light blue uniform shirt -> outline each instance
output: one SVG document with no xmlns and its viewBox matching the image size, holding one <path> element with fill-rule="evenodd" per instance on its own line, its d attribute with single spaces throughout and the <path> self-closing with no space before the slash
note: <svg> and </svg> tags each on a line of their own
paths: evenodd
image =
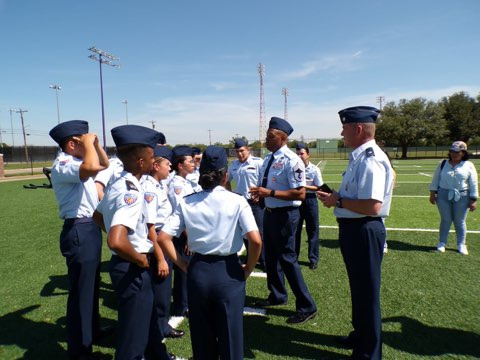
<svg viewBox="0 0 480 360">
<path fill-rule="evenodd" d="M 255 187 L 258 183 L 259 175 L 263 162 L 262 158 L 255 157 L 250 155 L 246 160 L 242 163 L 237 159 L 233 161 L 228 169 L 228 181 L 235 180 L 235 187 L 234 192 L 243 196 L 244 198 L 249 199 L 251 198 L 249 191 L 251 187 Z"/>
<path fill-rule="evenodd" d="M 175 175 L 170 182 L 169 185 L 168 199 L 172 205 L 173 209 L 175 209 L 180 201 L 184 197 L 195 192 L 193 183 L 187 179 L 182 177 L 178 175 Z"/>
<path fill-rule="evenodd" d="M 205 255 L 218 255 L 227 256 L 238 252 L 242 249 L 244 235 L 251 231 L 258 230 L 251 208 L 243 197 L 233 193 L 218 185 L 212 191 L 203 191 L 186 196 L 179 204 L 172 215 L 167 220 L 162 230 L 171 236 L 178 237 L 186 228 L 188 235 L 188 249 L 194 252 Z"/>
<path fill-rule="evenodd" d="M 168 216 L 172 214 L 172 206 L 165 191 L 156 179 L 149 175 L 143 175 L 140 181 L 144 193 L 144 197 L 146 205 L 146 220 L 148 224 L 155 224 L 155 229 L 161 228 L 164 224 Z"/>
<path fill-rule="evenodd" d="M 63 219 L 84 218 L 92 216 L 98 204 L 98 196 L 93 178 L 89 178 L 85 181 L 81 181 L 79 171 L 83 160 L 74 157 L 64 152 L 59 153 L 52 166 L 51 177 L 53 189 L 59 206 L 59 217 Z"/>
<path fill-rule="evenodd" d="M 306 185 L 311 186 L 319 186 L 323 184 L 323 180 L 321 174 L 321 173 L 318 167 L 310 162 L 309 162 L 307 166 L 305 168 L 305 175 Z M 309 190 L 306 191 L 309 193 L 315 193 L 315 191 Z"/>
<path fill-rule="evenodd" d="M 106 230 L 107 234 L 114 225 L 122 225 L 128 228 L 128 239 L 135 250 L 140 253 L 144 253 L 153 252 L 153 244 L 148 238 L 148 232 L 146 218 L 146 208 L 143 194 L 140 182 L 129 172 L 123 171 L 120 177 L 107 187 L 105 193 L 104 197 L 98 206 L 97 211 L 103 215 Z"/>
<path fill-rule="evenodd" d="M 260 176 L 257 184 L 262 187 L 262 179 L 271 156 L 273 156 L 274 160 L 269 170 L 266 188 L 272 190 L 288 190 L 305 186 L 305 167 L 303 161 L 292 151 L 285 145 L 274 153 L 271 153 L 267 155 L 264 161 L 260 172 Z M 288 201 L 270 197 L 265 197 L 265 206 L 271 208 L 293 206 L 301 206 L 301 200 L 292 200 Z"/>
<path fill-rule="evenodd" d="M 473 163 L 469 161 L 462 161 L 455 166 L 452 166 L 447 160 L 442 170 L 441 168 L 440 170 L 443 160 L 439 162 L 439 163 L 435 171 L 430 187 L 430 191 L 437 191 L 438 187 L 449 190 L 448 199 L 458 201 L 461 195 L 468 196 L 474 199 L 478 199 L 478 177 L 477 172 Z"/>
<path fill-rule="evenodd" d="M 340 197 L 347 199 L 373 199 L 382 202 L 382 206 L 378 216 L 383 218 L 389 216 L 394 179 L 393 170 L 386 154 L 376 145 L 375 140 L 371 140 L 355 149 L 351 154 L 347 168 L 343 175 L 342 181 L 339 192 Z M 367 216 L 343 208 L 336 207 L 334 211 L 335 216 L 339 218 L 359 218 Z"/>
<path fill-rule="evenodd" d="M 109 167 L 99 172 L 96 176 L 94 181 L 103 184 L 105 187 L 114 182 L 118 178 L 120 177 L 124 167 L 122 161 L 118 157 L 114 156 L 109 159 Z"/>
</svg>

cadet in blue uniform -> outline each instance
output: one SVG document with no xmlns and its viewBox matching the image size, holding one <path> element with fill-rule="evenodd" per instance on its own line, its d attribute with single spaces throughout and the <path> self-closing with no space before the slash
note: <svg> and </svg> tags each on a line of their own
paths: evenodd
<svg viewBox="0 0 480 360">
<path fill-rule="evenodd" d="M 258 199 L 255 200 L 251 198 L 250 192 L 250 188 L 254 187 L 258 184 L 259 174 L 263 161 L 261 158 L 252 156 L 246 140 L 242 138 L 236 138 L 234 141 L 234 146 L 237 158 L 228 169 L 228 180 L 226 186 L 227 190 L 232 190 L 231 184 L 232 180 L 235 181 L 235 187 L 234 192 L 242 196 L 246 199 L 250 206 L 254 215 L 261 237 L 263 232 L 263 210 L 260 206 Z M 262 247 L 262 252 L 259 259 L 260 266 L 265 269 L 264 251 Z M 248 252 L 248 243 L 246 239 L 244 242 Z"/>
<path fill-rule="evenodd" d="M 168 197 L 174 210 L 180 201 L 186 196 L 192 193 L 196 190 L 201 190 L 198 184 L 196 185 L 186 178 L 195 171 L 195 163 L 192 156 L 192 149 L 188 146 L 179 145 L 172 148 L 172 167 L 175 173 L 169 184 L 169 190 Z M 172 295 L 173 295 L 172 313 L 176 316 L 184 316 L 188 315 L 187 286 L 185 273 L 180 270 L 175 264 L 173 268 L 174 275 Z M 180 234 L 178 241 L 174 242 L 177 249 L 187 261 L 190 259 L 190 254 L 186 245 L 186 234 Z"/>
<path fill-rule="evenodd" d="M 95 336 L 99 329 L 99 312 L 98 303 L 102 238 L 100 229 L 92 220 L 93 213 L 98 204 L 98 198 L 93 178 L 98 172 L 108 167 L 108 158 L 99 143 L 96 135 L 88 132 L 88 122 L 80 120 L 70 120 L 62 123 L 54 127 L 49 134 L 58 143 L 62 150 L 53 163 L 51 177 L 53 188 L 59 207 L 59 217 L 64 220 L 63 228 L 60 237 L 60 247 L 68 268 L 69 293 L 67 307 L 67 349 L 70 359 L 88 359 L 92 350 L 92 344 Z"/>
<path fill-rule="evenodd" d="M 339 225 L 339 243 L 348 274 L 351 293 L 353 331 L 347 336 L 338 339 L 343 345 L 353 348 L 352 359 L 373 359 L 377 360 L 382 358 L 380 291 L 381 281 L 381 265 L 386 234 L 383 218 L 389 215 L 394 178 L 394 174 L 388 156 L 374 143 L 375 125 L 380 111 L 373 107 L 360 106 L 343 109 L 339 113 L 343 127 L 342 134 L 346 146 L 354 149 L 350 155 L 348 165 L 343 177 L 339 192 L 327 193 L 318 191 L 319 198 L 326 207 L 335 207 L 334 213 Z"/>
<path fill-rule="evenodd" d="M 296 234 L 296 248 L 297 258 L 300 254 L 302 229 L 305 220 L 308 245 L 308 250 L 309 268 L 313 270 L 318 267 L 319 255 L 319 223 L 318 200 L 315 192 L 319 186 L 323 184 L 321 173 L 318 167 L 313 164 L 309 161 L 309 148 L 303 143 L 297 143 L 296 148 L 296 152 L 303 162 L 305 166 L 306 190 L 306 194 L 305 199 L 299 207 L 300 214 L 300 218 Z"/>
<path fill-rule="evenodd" d="M 170 172 L 171 166 L 172 151 L 165 146 L 157 145 L 154 150 L 154 161 L 152 170 L 149 175 L 142 176 L 141 181 L 146 207 L 146 220 L 149 231 L 149 237 L 153 243 L 156 262 L 151 264 L 153 273 L 154 295 L 154 310 L 157 314 L 158 327 L 161 332 L 158 340 L 168 337 L 177 338 L 184 335 L 183 331 L 172 328 L 168 322 L 169 318 L 172 288 L 172 263 L 164 254 L 156 242 L 157 234 L 163 226 L 168 216 L 172 214 L 172 207 L 167 195 L 168 189 L 163 188 L 161 181 L 168 178 Z"/>
<path fill-rule="evenodd" d="M 267 282 L 270 293 L 267 299 L 255 302 L 256 306 L 266 306 L 281 305 L 287 302 L 287 293 L 284 276 L 285 275 L 296 298 L 296 312 L 288 318 L 287 322 L 293 324 L 302 323 L 315 317 L 317 309 L 312 297 L 305 283 L 297 259 L 295 248 L 295 236 L 300 216 L 298 208 L 305 197 L 305 170 L 304 165 L 300 158 L 287 147 L 288 137 L 293 131 L 291 125 L 284 119 L 272 117 L 269 123 L 266 139 L 266 147 L 272 152 L 266 156 L 260 173 L 259 186 L 251 189 L 252 198 L 259 198 L 261 202 L 265 204 L 263 233 L 264 237 Z"/>
<path fill-rule="evenodd" d="M 186 174 L 186 179 L 192 182 L 192 186 L 193 188 L 197 188 L 198 187 L 199 175 L 199 170 L 201 158 L 202 158 L 201 149 L 197 147 L 191 147 L 191 152 L 192 150 L 191 156 L 195 163 L 195 167 L 194 171 L 190 174 Z"/>
<path fill-rule="evenodd" d="M 200 168 L 200 184 L 204 190 L 185 197 L 179 204 L 174 213 L 167 221 L 159 235 L 160 244 L 170 258 L 185 271 L 188 265 L 188 291 L 189 319 L 194 360 L 210 360 L 214 359 L 243 360 L 243 310 L 245 299 L 245 280 L 253 270 L 261 250 L 261 239 L 250 207 L 244 198 L 224 189 L 227 178 L 227 157 L 224 149 L 210 145 L 204 152 Z M 194 254 L 189 264 L 176 252 L 172 240 L 173 236 L 179 236 L 185 229 L 188 234 L 188 247 Z M 249 240 L 249 251 L 246 264 L 241 265 L 237 253 L 241 249 L 243 236 Z"/>
<path fill-rule="evenodd" d="M 123 125 L 110 130 L 117 148 L 117 155 L 124 165 L 124 170 L 119 178 L 107 187 L 105 194 L 95 213 L 95 219 L 107 232 L 108 245 L 113 252 L 110 264 L 110 273 L 112 284 L 119 301 L 118 312 L 118 325 L 117 344 L 115 358 L 119 360 L 148 359 L 170 359 L 174 357 L 167 353 L 165 346 L 161 341 L 157 314 L 153 309 L 154 300 L 153 275 L 148 264 L 155 262 L 153 255 L 153 243 L 148 238 L 145 201 L 139 180 L 142 175 L 150 173 L 154 161 L 153 150 L 159 139 L 159 133 L 151 129 L 135 125 Z"/>
</svg>

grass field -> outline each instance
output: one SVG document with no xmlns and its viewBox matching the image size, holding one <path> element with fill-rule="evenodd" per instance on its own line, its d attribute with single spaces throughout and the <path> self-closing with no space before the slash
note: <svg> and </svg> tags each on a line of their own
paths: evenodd
<svg viewBox="0 0 480 360">
<path fill-rule="evenodd" d="M 438 238 L 439 217 L 436 208 L 428 202 L 428 186 L 438 160 L 394 161 L 397 172 L 397 185 L 394 191 L 391 215 L 387 220 L 389 252 L 384 259 L 382 277 L 383 350 L 385 359 L 480 359 L 480 240 L 480 211 L 469 213 L 467 240 L 470 256 L 461 256 L 455 250 L 455 240 L 453 230 L 450 236 L 447 250 L 443 255 L 434 251 Z M 43 179 L 0 183 L 0 249 L 2 256 L 0 263 L 0 359 L 65 359 L 65 310 L 67 287 L 65 262 L 59 251 L 58 237 L 62 223 L 59 218 L 52 189 L 29 190 L 21 188 L 24 183 L 44 183 Z M 302 244 L 301 262 L 304 276 L 319 309 L 318 315 L 314 320 L 298 326 L 287 325 L 284 318 L 294 312 L 294 297 L 291 296 L 287 305 L 267 310 L 266 316 L 245 315 L 245 358 L 253 359 L 341 359 L 351 352 L 335 345 L 334 336 L 350 332 L 350 297 L 346 273 L 338 246 L 336 222 L 330 209 L 321 208 L 320 221 L 321 257 L 318 269 L 314 271 L 307 269 L 306 243 Z M 116 320 L 115 299 L 107 270 L 109 251 L 104 243 L 101 292 L 101 311 L 104 322 L 114 324 Z M 347 161 L 325 160 L 319 163 L 324 179 L 331 187 L 338 188 Z M 247 306 L 268 295 L 265 277 L 251 277 L 247 283 Z M 183 358 L 191 357 L 188 322 L 184 321 L 179 327 L 188 333 L 183 339 L 167 340 L 167 346 L 171 352 Z M 101 360 L 113 358 L 115 339 L 111 337 L 93 349 Z"/>
</svg>

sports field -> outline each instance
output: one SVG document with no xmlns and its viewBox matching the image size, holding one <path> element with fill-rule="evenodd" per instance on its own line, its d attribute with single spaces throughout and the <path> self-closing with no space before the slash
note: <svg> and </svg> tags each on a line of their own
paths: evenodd
<svg viewBox="0 0 480 360">
<path fill-rule="evenodd" d="M 462 256 L 455 251 L 455 240 L 453 230 L 445 254 L 434 252 L 438 237 L 439 216 L 436 208 L 428 202 L 428 187 L 438 160 L 406 160 L 393 162 L 397 172 L 397 183 L 392 204 L 391 216 L 386 220 L 389 251 L 385 256 L 383 265 L 382 300 L 384 359 L 480 359 L 480 210 L 469 214 L 467 241 L 470 256 Z M 58 238 L 62 222 L 57 215 L 57 206 L 51 189 L 24 190 L 22 184 L 42 184 L 44 179 L 0 183 L 0 255 L 0 359 L 65 359 L 65 309 L 67 289 L 66 266 L 59 250 Z M 341 359 L 351 352 L 336 346 L 334 336 L 347 334 L 350 330 L 350 297 L 346 273 L 338 246 L 336 222 L 331 209 L 322 208 L 320 215 L 321 258 L 317 271 L 309 270 L 306 254 L 306 243 L 302 244 L 301 262 L 304 276 L 318 307 L 318 317 L 302 325 L 293 326 L 285 324 L 285 318 L 294 311 L 294 297 L 290 297 L 288 305 L 268 309 L 265 314 L 245 315 L 245 358 L 253 359 Z M 101 313 L 106 323 L 115 324 L 115 300 L 108 273 L 109 250 L 104 243 L 101 292 Z M 315 164 L 319 163 L 325 182 L 337 190 L 347 161 L 311 159 Z M 177 318 L 186 335 L 183 339 L 167 340 L 168 350 L 185 360 L 191 356 L 188 328 L 188 322 Z M 255 300 L 267 296 L 266 280 L 261 273 L 248 279 L 246 305 L 250 306 Z M 113 359 L 115 340 L 112 336 L 93 348 L 99 359 Z M 476 167 L 480 170 L 480 162 L 475 160 Z"/>
</svg>

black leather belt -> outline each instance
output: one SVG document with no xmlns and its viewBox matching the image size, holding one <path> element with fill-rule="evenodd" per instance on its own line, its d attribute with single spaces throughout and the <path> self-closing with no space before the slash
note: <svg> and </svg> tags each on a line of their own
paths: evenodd
<svg viewBox="0 0 480 360">
<path fill-rule="evenodd" d="M 271 208 L 265 207 L 265 211 L 266 211 L 270 213 L 284 212 L 294 210 L 299 208 L 296 206 L 287 206 L 285 207 L 281 207 Z"/>
<path fill-rule="evenodd" d="M 361 223 L 365 223 L 371 221 L 381 221 L 382 218 L 380 217 L 375 217 L 365 216 L 367 217 L 353 218 L 337 218 L 337 222 L 340 224 L 348 224 Z"/>
<path fill-rule="evenodd" d="M 66 219 L 64 220 L 65 224 L 69 225 L 74 224 L 78 224 L 89 223 L 93 222 L 93 218 L 89 217 L 84 217 L 86 218 L 76 218 Z"/>
</svg>

